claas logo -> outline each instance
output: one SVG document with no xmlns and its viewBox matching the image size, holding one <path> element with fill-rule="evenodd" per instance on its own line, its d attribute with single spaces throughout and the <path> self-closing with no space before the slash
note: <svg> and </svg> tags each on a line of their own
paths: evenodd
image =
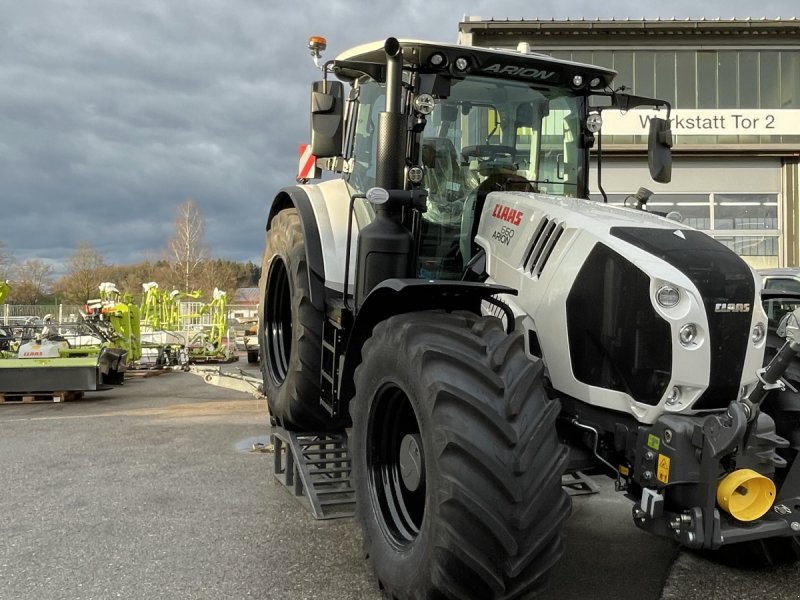
<svg viewBox="0 0 800 600">
<path fill-rule="evenodd" d="M 720 313 L 745 313 L 750 312 L 751 305 L 748 303 L 715 303 L 715 312 Z"/>
<path fill-rule="evenodd" d="M 512 224 L 516 226 L 520 225 L 523 216 L 523 212 L 518 210 L 512 209 L 498 202 L 493 209 L 492 216 Z"/>
</svg>

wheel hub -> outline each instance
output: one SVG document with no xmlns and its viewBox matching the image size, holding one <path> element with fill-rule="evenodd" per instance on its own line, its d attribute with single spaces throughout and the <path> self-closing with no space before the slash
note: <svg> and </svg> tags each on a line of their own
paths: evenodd
<svg viewBox="0 0 800 600">
<path fill-rule="evenodd" d="M 419 424 L 410 399 L 400 387 L 391 383 L 384 383 L 377 392 L 369 411 L 366 433 L 366 464 L 368 471 L 367 483 L 371 498 L 370 503 L 376 510 L 375 515 L 386 538 L 396 548 L 408 547 L 415 542 L 423 522 L 425 514 L 427 480 L 422 439 Z"/>
<path fill-rule="evenodd" d="M 424 465 L 422 460 L 421 441 L 419 434 L 408 434 L 402 439 L 399 452 L 399 456 L 402 482 L 409 491 L 415 491 L 419 488 L 420 484 L 423 479 L 424 469 Z"/>
</svg>

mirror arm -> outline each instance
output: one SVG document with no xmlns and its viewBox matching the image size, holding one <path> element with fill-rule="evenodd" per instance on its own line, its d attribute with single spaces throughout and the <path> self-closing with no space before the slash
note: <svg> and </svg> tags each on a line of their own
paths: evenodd
<svg viewBox="0 0 800 600">
<path fill-rule="evenodd" d="M 666 107 L 667 115 L 667 120 L 669 120 L 671 112 L 671 105 L 668 101 L 641 96 L 630 95 L 626 94 L 613 94 L 612 99 L 612 106 L 620 110 L 625 111 L 642 106 L 650 106 L 655 108 Z"/>
<path fill-rule="evenodd" d="M 335 62 L 335 60 L 329 60 L 324 63 L 321 68 L 322 74 L 322 79 L 324 83 L 323 89 L 323 93 L 328 93 L 327 85 L 328 81 L 328 74 L 333 71 L 330 69 Z"/>
</svg>

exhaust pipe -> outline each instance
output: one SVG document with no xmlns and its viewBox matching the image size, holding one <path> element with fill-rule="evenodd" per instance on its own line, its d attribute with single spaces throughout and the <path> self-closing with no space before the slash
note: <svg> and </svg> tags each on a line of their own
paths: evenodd
<svg viewBox="0 0 800 600">
<path fill-rule="evenodd" d="M 773 505 L 776 495 L 776 488 L 774 482 L 768 478 L 750 469 L 738 469 L 725 476 L 719 483 L 717 489 L 717 502 L 721 508 L 739 521 L 749 522 L 762 517 Z"/>
<path fill-rule="evenodd" d="M 404 189 L 404 176 L 407 134 L 407 117 L 402 112 L 402 50 L 397 38 L 391 37 L 385 41 L 384 49 L 386 56 L 386 111 L 379 113 L 376 152 L 376 186 L 389 190 Z"/>
<path fill-rule="evenodd" d="M 386 58 L 386 111 L 379 113 L 376 150 L 376 187 L 384 190 L 368 191 L 366 196 L 375 209 L 375 219 L 360 229 L 357 245 L 355 302 L 358 310 L 371 290 L 382 281 L 391 278 L 405 278 L 413 276 L 414 241 L 411 232 L 402 224 L 402 200 L 411 197 L 402 193 L 405 187 L 404 175 L 408 132 L 407 115 L 402 112 L 402 49 L 397 39 L 392 37 L 386 40 L 384 47 Z"/>
</svg>

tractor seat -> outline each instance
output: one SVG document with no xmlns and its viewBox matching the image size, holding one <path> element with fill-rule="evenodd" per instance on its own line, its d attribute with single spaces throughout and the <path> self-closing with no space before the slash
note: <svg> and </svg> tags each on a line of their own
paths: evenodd
<svg viewBox="0 0 800 600">
<path fill-rule="evenodd" d="M 428 190 L 428 210 L 424 216 L 426 220 L 443 224 L 453 224 L 460 223 L 464 200 L 470 190 L 466 186 L 458 156 L 452 141 L 445 137 L 423 138 L 421 153 L 422 164 L 425 168 L 425 185 Z"/>
</svg>

